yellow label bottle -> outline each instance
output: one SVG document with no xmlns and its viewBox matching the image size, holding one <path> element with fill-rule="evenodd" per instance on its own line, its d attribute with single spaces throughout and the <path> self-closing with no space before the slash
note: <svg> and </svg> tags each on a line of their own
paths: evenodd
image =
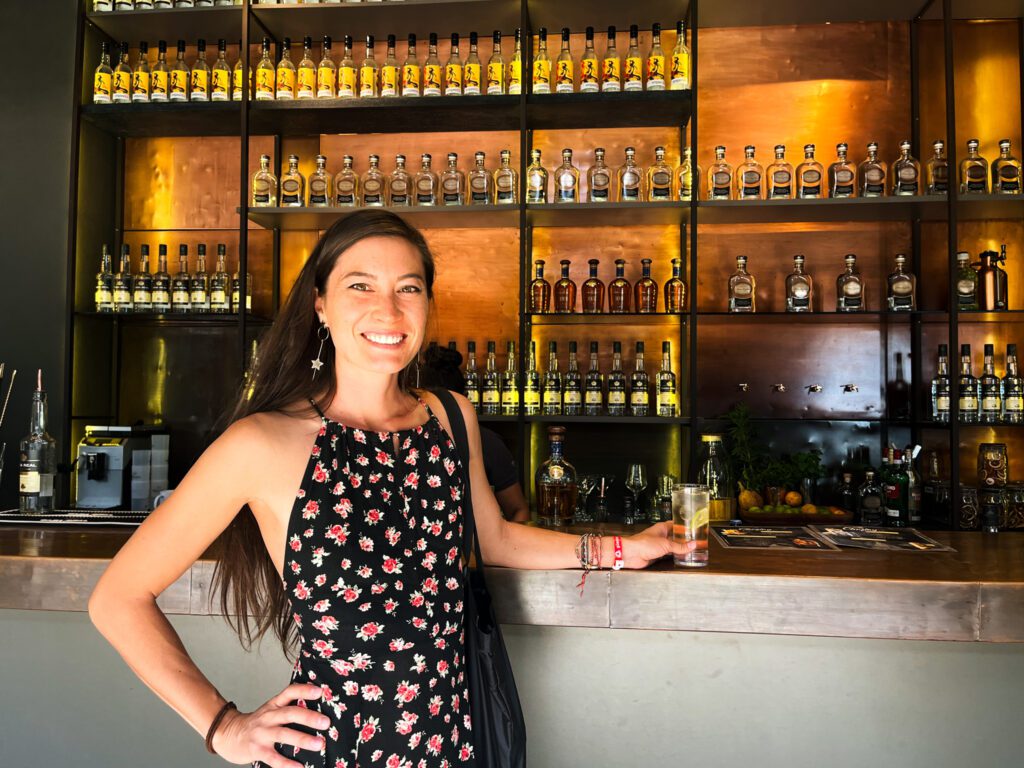
<svg viewBox="0 0 1024 768">
<path fill-rule="evenodd" d="M 597 59 L 584 59 L 581 63 L 581 92 L 594 92 L 598 91 L 600 78 L 597 69 Z"/>
<path fill-rule="evenodd" d="M 405 64 L 402 68 L 402 96 L 421 96 L 421 67 L 417 64 Z"/>
<path fill-rule="evenodd" d="M 102 73 L 98 72 L 95 76 L 94 81 L 94 103 L 110 103 L 111 99 L 112 83 L 112 77 L 111 73 Z"/>
<path fill-rule="evenodd" d="M 277 83 L 276 94 L 277 100 L 290 100 L 295 98 L 296 91 L 295 74 L 295 70 L 285 67 L 278 67 L 276 77 Z"/>
<path fill-rule="evenodd" d="M 391 65 L 383 65 L 380 71 L 380 93 L 382 97 L 390 97 L 398 95 L 398 67 Z"/>
<path fill-rule="evenodd" d="M 441 66 L 438 64 L 426 64 L 423 71 L 424 83 L 423 91 L 424 95 L 435 96 L 441 94 Z"/>
<path fill-rule="evenodd" d="M 533 64 L 533 93 L 550 93 L 551 71 L 551 64 L 549 60 L 535 60 Z"/>
<path fill-rule="evenodd" d="M 170 88 L 171 100 L 186 100 L 188 91 L 188 71 L 177 69 L 172 69 L 170 75 Z"/>
<path fill-rule="evenodd" d="M 199 101 L 206 101 L 209 93 L 208 72 L 198 69 L 193 69 L 191 76 L 191 86 L 192 100 Z"/>
<path fill-rule="evenodd" d="M 149 101 L 150 95 L 150 73 L 137 70 L 132 74 L 132 97 L 133 101 L 145 102 Z"/>
<path fill-rule="evenodd" d="M 241 67 L 237 67 L 233 70 L 232 77 L 232 99 L 241 100 L 243 87 L 243 71 Z"/>
<path fill-rule="evenodd" d="M 150 82 L 151 90 L 150 100 L 156 102 L 166 102 L 168 98 L 168 74 L 166 70 L 154 70 L 151 74 Z"/>
<path fill-rule="evenodd" d="M 602 81 L 602 90 L 608 92 L 615 92 L 621 90 L 621 63 L 618 57 L 605 58 L 603 62 Z"/>
<path fill-rule="evenodd" d="M 568 60 L 561 60 L 557 62 L 556 69 L 555 84 L 557 93 L 572 93 L 574 90 L 574 71 L 573 62 Z"/>
<path fill-rule="evenodd" d="M 522 83 L 522 62 L 519 60 L 515 60 L 509 63 L 508 76 L 508 93 L 511 95 L 517 95 L 521 93 Z"/>
<path fill-rule="evenodd" d="M 672 57 L 671 90 L 684 90 L 689 88 L 690 74 L 689 57 L 688 53 L 682 52 L 675 52 Z"/>
<path fill-rule="evenodd" d="M 336 95 L 336 69 L 329 67 L 320 67 L 317 72 L 317 98 L 334 98 Z"/>
<path fill-rule="evenodd" d="M 487 70 L 487 94 L 494 95 L 500 95 L 504 93 L 504 68 L 501 62 L 488 63 Z"/>
<path fill-rule="evenodd" d="M 309 67 L 299 67 L 298 74 L 297 96 L 301 99 L 311 99 L 316 97 L 316 82 L 317 80 L 315 68 Z"/>
<path fill-rule="evenodd" d="M 459 62 L 449 62 L 445 68 L 445 95 L 462 95 L 464 86 L 463 79 L 463 68 Z"/>
<path fill-rule="evenodd" d="M 378 93 L 377 88 L 377 71 L 375 67 L 371 66 L 364 66 L 360 68 L 360 84 L 359 95 L 363 98 L 375 97 Z"/>
<path fill-rule="evenodd" d="M 116 101 L 121 96 L 125 101 L 129 100 L 131 91 L 131 77 L 130 73 L 122 71 L 114 71 L 112 83 L 113 91 L 113 95 Z"/>
<path fill-rule="evenodd" d="M 275 93 L 275 71 L 267 68 L 262 68 L 257 70 L 256 77 L 256 100 L 273 100 Z"/>
<path fill-rule="evenodd" d="M 339 67 L 338 76 L 338 98 L 353 98 L 356 94 L 357 73 L 355 67 Z"/>
<path fill-rule="evenodd" d="M 638 55 L 637 57 L 627 57 L 625 61 L 625 70 L 623 79 L 624 83 L 624 91 L 643 90 L 643 61 Z"/>
<path fill-rule="evenodd" d="M 223 69 L 214 69 L 212 73 L 212 89 L 211 96 L 213 101 L 226 101 L 230 99 L 231 78 L 229 70 Z"/>
<path fill-rule="evenodd" d="M 467 63 L 464 68 L 464 93 L 468 95 L 480 95 L 481 89 L 482 68 L 480 63 Z"/>
<path fill-rule="evenodd" d="M 665 57 L 661 55 L 652 55 L 648 57 L 647 66 L 647 81 L 649 90 L 665 90 Z"/>
</svg>

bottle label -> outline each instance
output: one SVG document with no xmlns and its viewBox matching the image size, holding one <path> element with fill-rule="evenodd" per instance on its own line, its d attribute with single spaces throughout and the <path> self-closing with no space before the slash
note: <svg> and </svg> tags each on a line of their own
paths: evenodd
<svg viewBox="0 0 1024 768">
<path fill-rule="evenodd" d="M 275 87 L 275 74 L 273 70 L 262 68 L 257 70 L 256 81 L 256 96 L 257 100 L 268 100 L 273 99 Z"/>
<path fill-rule="evenodd" d="M 212 85 L 211 100 L 216 101 L 228 101 L 230 97 L 230 74 L 228 70 L 222 69 L 214 69 L 212 75 Z"/>
<path fill-rule="evenodd" d="M 944 162 L 941 164 L 937 164 L 932 167 L 932 185 L 935 192 L 942 193 L 948 192 L 948 167 Z"/>
<path fill-rule="evenodd" d="M 436 96 L 441 95 L 441 81 L 442 73 L 440 64 L 426 64 L 423 69 L 423 93 L 427 96 Z"/>
<path fill-rule="evenodd" d="M 653 173 L 651 179 L 651 187 L 650 196 L 652 200 L 669 200 L 671 196 L 671 184 L 672 180 L 671 173 L 666 170 L 658 170 Z"/>
<path fill-rule="evenodd" d="M 602 75 L 603 91 L 619 91 L 621 80 L 621 64 L 618 57 L 610 57 L 604 59 L 603 64 Z"/>
<path fill-rule="evenodd" d="M 325 206 L 329 204 L 328 193 L 328 185 L 326 179 L 318 177 L 310 179 L 309 186 L 309 202 L 311 206 Z"/>
<path fill-rule="evenodd" d="M 987 191 L 987 181 L 985 169 L 979 165 L 971 165 L 965 169 L 966 185 L 966 191 L 983 193 Z"/>
<path fill-rule="evenodd" d="M 294 98 L 296 86 L 295 81 L 295 71 L 288 68 L 282 67 L 277 70 L 276 80 L 277 78 L 276 95 L 277 99 L 289 100 Z"/>
<path fill-rule="evenodd" d="M 338 71 L 338 96 L 351 98 L 355 96 L 356 90 L 357 73 L 355 67 L 341 67 Z M 370 76 L 372 79 L 372 68 Z"/>
<path fill-rule="evenodd" d="M 243 71 L 240 67 L 236 66 L 232 73 L 232 98 L 234 99 L 241 100 L 243 93 Z M 251 84 L 251 71 L 250 73 L 250 86 Z"/>
<path fill-rule="evenodd" d="M 675 52 L 672 57 L 671 90 L 685 90 L 689 88 L 690 71 L 689 58 L 687 54 L 680 52 Z"/>
<path fill-rule="evenodd" d="M 346 178 L 337 182 L 336 196 L 338 205 L 347 206 L 353 205 L 355 201 L 355 184 L 352 179 Z"/>
<path fill-rule="evenodd" d="M 208 94 L 208 73 L 204 70 L 194 69 L 191 74 L 191 83 L 192 99 L 198 101 L 203 101 L 207 100 Z"/>
<path fill-rule="evenodd" d="M 490 197 L 488 191 L 488 177 L 480 175 L 470 178 L 470 185 L 471 195 L 473 202 L 478 203 L 485 204 L 490 202 Z"/>
<path fill-rule="evenodd" d="M 228 307 L 228 300 L 226 291 L 222 288 L 218 288 L 210 292 L 210 304 L 212 308 L 219 309 L 223 309 Z"/>
<path fill-rule="evenodd" d="M 981 403 L 981 408 L 983 411 L 1000 413 L 1002 408 L 1001 399 L 998 394 L 987 394 L 983 396 Z"/>
<path fill-rule="evenodd" d="M 401 70 L 401 79 L 402 83 L 401 92 L 402 96 L 419 96 L 421 84 L 420 80 L 421 72 L 419 65 L 415 64 L 405 64 Z M 388 83 L 388 87 L 392 92 L 386 94 L 383 71 L 382 69 L 382 82 L 381 87 L 382 95 L 394 95 L 394 91 L 396 87 L 393 79 Z M 393 77 L 397 77 L 397 70 L 391 67 L 384 68 L 393 71 Z"/>
<path fill-rule="evenodd" d="M 528 385 L 524 392 L 524 410 L 527 415 L 535 415 L 540 406 L 540 394 L 534 385 L 530 386 Z"/>
<path fill-rule="evenodd" d="M 960 395 L 958 402 L 958 407 L 960 411 L 976 412 L 978 409 L 978 401 L 976 397 L 972 395 Z"/>
<path fill-rule="evenodd" d="M 884 194 L 885 174 L 884 170 L 877 166 L 872 166 L 865 171 L 864 178 L 864 191 L 865 195 L 874 196 L 880 196 Z"/>
<path fill-rule="evenodd" d="M 572 61 L 558 61 L 556 68 L 555 85 L 557 93 L 572 93 L 574 90 L 574 70 Z"/>
<path fill-rule="evenodd" d="M 851 196 L 853 193 L 854 175 L 853 171 L 847 168 L 841 168 L 835 171 L 832 192 L 834 197 L 843 196 Z"/>
<path fill-rule="evenodd" d="M 314 98 L 316 91 L 316 70 L 311 67 L 302 67 L 298 70 L 297 91 L 298 98 Z"/>
<path fill-rule="evenodd" d="M 610 181 L 610 177 L 606 171 L 602 170 L 594 173 L 591 180 L 590 196 L 594 200 L 604 201 L 608 199 Z"/>
<path fill-rule="evenodd" d="M 508 91 L 510 95 L 517 95 L 521 93 L 522 75 L 522 65 L 520 60 L 515 60 L 509 63 L 508 75 L 509 83 Z"/>
<path fill-rule="evenodd" d="M 380 95 L 384 97 L 398 96 L 398 70 L 397 66 L 385 65 L 380 69 Z"/>
<path fill-rule="evenodd" d="M 543 395 L 543 402 L 544 406 L 561 406 L 561 392 L 557 389 L 545 388 Z"/>
<path fill-rule="evenodd" d="M 621 188 L 620 191 L 620 200 L 625 201 L 638 201 L 640 197 L 640 178 L 638 174 L 631 170 L 626 170 L 621 174 L 620 181 Z"/>
<path fill-rule="evenodd" d="M 329 67 L 320 67 L 317 71 L 317 98 L 334 98 L 336 91 L 336 69 Z"/>
<path fill-rule="evenodd" d="M 630 394 L 630 404 L 633 406 L 647 406 L 649 403 L 649 395 L 645 388 L 642 390 L 633 390 Z"/>
<path fill-rule="evenodd" d="M 152 71 L 150 79 L 151 89 L 150 101 L 165 102 L 168 98 L 168 75 L 167 71 L 158 71 Z"/>
<path fill-rule="evenodd" d="M 485 388 L 482 392 L 482 402 L 487 405 L 494 405 L 499 404 L 500 397 L 499 396 L 499 391 L 495 388 Z"/>
<path fill-rule="evenodd" d="M 403 178 L 391 179 L 391 201 L 392 205 L 405 205 L 408 201 L 408 196 L 407 192 L 408 188 L 407 182 Z"/>
<path fill-rule="evenodd" d="M 108 310 L 112 308 L 113 296 L 111 288 L 108 284 L 104 284 L 98 285 L 95 291 L 95 303 L 98 311 Z"/>
<path fill-rule="evenodd" d="M 112 88 L 112 98 L 114 102 L 130 102 L 131 73 L 118 70 L 113 73 Z"/>
<path fill-rule="evenodd" d="M 535 60 L 533 64 L 533 93 L 550 93 L 551 67 L 550 61 L 544 60 Z"/>
<path fill-rule="evenodd" d="M 585 405 L 601 406 L 603 398 L 601 389 L 588 389 L 585 393 Z"/>
<path fill-rule="evenodd" d="M 642 78 L 643 66 L 642 60 L 638 57 L 628 57 L 625 59 L 624 82 L 624 89 L 627 91 L 642 90 L 643 86 Z"/>
<path fill-rule="evenodd" d="M 499 202 L 510 202 L 514 201 L 514 188 L 513 179 L 510 173 L 501 173 L 496 180 L 497 198 Z"/>
<path fill-rule="evenodd" d="M 173 292 L 172 299 L 172 303 L 175 305 L 183 305 L 188 306 L 191 302 L 191 298 L 187 288 L 176 286 Z"/>
<path fill-rule="evenodd" d="M 1008 395 L 1006 396 L 1004 405 L 1007 412 L 1019 412 L 1024 411 L 1024 398 L 1019 394 L 1014 395 Z"/>
<path fill-rule="evenodd" d="M 647 66 L 647 76 L 648 80 L 647 84 L 648 90 L 664 90 L 665 84 L 665 57 L 661 55 L 653 55 L 648 57 Z"/>
<path fill-rule="evenodd" d="M 478 390 L 474 387 L 467 387 L 467 391 L 466 394 L 467 398 L 474 407 L 478 409 L 480 402 L 480 394 Z"/>
<path fill-rule="evenodd" d="M 188 73 L 183 70 L 172 70 L 170 73 L 170 101 L 183 101 L 187 99 L 188 79 Z"/>
<path fill-rule="evenodd" d="M 740 194 L 741 198 L 759 198 L 761 195 L 761 174 L 755 170 L 746 170 L 741 175 L 741 181 Z"/>
<path fill-rule="evenodd" d="M 149 72 L 136 70 L 133 74 L 132 79 L 132 95 L 133 101 L 148 101 L 149 97 L 151 80 Z"/>
<path fill-rule="evenodd" d="M 487 66 L 487 80 L 486 91 L 488 95 L 502 95 L 504 92 L 504 68 L 502 63 L 498 62 L 489 62 Z"/>
<path fill-rule="evenodd" d="M 518 389 L 514 387 L 504 389 L 501 394 L 501 404 L 506 413 L 511 412 L 512 416 L 518 408 L 519 396 Z"/>
<path fill-rule="evenodd" d="M 976 308 L 976 284 L 974 280 L 962 279 L 957 282 L 958 305 L 962 308 Z"/>
<path fill-rule="evenodd" d="M 609 384 L 609 388 L 607 401 L 609 406 L 621 406 L 626 404 L 626 394 L 624 390 L 620 389 L 613 389 Z"/>
<path fill-rule="evenodd" d="M 480 95 L 481 91 L 481 79 L 482 81 L 481 66 L 479 63 L 467 63 L 464 68 L 464 93 L 467 95 Z"/>
<path fill-rule="evenodd" d="M 789 198 L 792 193 L 791 183 L 792 179 L 790 171 L 785 170 L 773 171 L 772 178 L 772 187 L 770 197 L 775 198 Z"/>
<path fill-rule="evenodd" d="M 821 192 L 821 173 L 816 170 L 807 170 L 802 173 L 800 187 L 800 193 L 802 197 L 813 197 L 820 196 Z"/>
<path fill-rule="evenodd" d="M 302 204 L 300 185 L 298 179 L 284 179 L 281 184 L 281 201 L 282 205 L 291 205 L 296 206 Z"/>
<path fill-rule="evenodd" d="M 360 70 L 359 78 L 360 82 L 360 88 L 359 93 L 360 97 L 373 97 L 377 95 L 377 73 L 374 67 L 370 66 L 363 66 Z"/>
<path fill-rule="evenodd" d="M 566 406 L 575 405 L 580 405 L 582 401 L 581 391 L 576 390 L 565 390 L 563 401 Z"/>
<path fill-rule="evenodd" d="M 659 416 L 668 417 L 675 417 L 678 412 L 678 400 L 677 393 L 673 390 L 668 392 L 664 391 L 659 391 L 658 396 L 658 410 Z"/>
<path fill-rule="evenodd" d="M 711 195 L 712 199 L 728 199 L 730 194 L 730 185 L 731 179 L 728 171 L 723 170 L 714 172 L 711 177 Z"/>
<path fill-rule="evenodd" d="M 562 202 L 571 202 L 575 201 L 577 197 L 576 192 L 576 181 L 570 173 L 564 173 L 559 180 L 558 189 L 558 200 Z"/>
<path fill-rule="evenodd" d="M 417 203 L 433 203 L 435 198 L 434 186 L 432 180 L 428 178 L 421 178 L 416 182 L 417 198 Z"/>
<path fill-rule="evenodd" d="M 191 289 L 190 298 L 192 304 L 201 306 L 207 304 L 208 300 L 208 295 L 206 289 L 201 287 Z"/>
<path fill-rule="evenodd" d="M 111 103 L 112 79 L 111 73 L 96 73 L 94 80 L 94 103 Z"/>
<path fill-rule="evenodd" d="M 368 178 L 364 184 L 364 192 L 363 199 L 364 205 L 376 205 L 383 203 L 382 196 L 383 186 L 381 181 L 377 178 Z"/>
<path fill-rule="evenodd" d="M 600 85 L 598 66 L 596 58 L 590 58 L 581 60 L 580 85 L 580 92 L 598 92 Z"/>
<path fill-rule="evenodd" d="M 935 408 L 937 412 L 944 413 L 948 413 L 950 409 L 950 397 L 947 395 L 938 395 L 935 400 Z"/>
<path fill-rule="evenodd" d="M 132 295 L 132 302 L 135 306 L 135 310 L 140 310 L 142 305 L 150 305 L 152 301 L 152 295 L 151 291 L 145 288 L 136 287 Z"/>
<path fill-rule="evenodd" d="M 897 193 L 909 195 L 913 195 L 918 193 L 918 170 L 914 167 L 909 165 L 899 169 L 897 176 Z M 984 186 L 984 170 L 982 169 L 983 186 L 981 191 L 985 191 Z"/>
<path fill-rule="evenodd" d="M 527 203 L 546 203 L 546 179 L 544 175 L 540 173 L 532 173 L 528 175 L 528 180 Z"/>
</svg>

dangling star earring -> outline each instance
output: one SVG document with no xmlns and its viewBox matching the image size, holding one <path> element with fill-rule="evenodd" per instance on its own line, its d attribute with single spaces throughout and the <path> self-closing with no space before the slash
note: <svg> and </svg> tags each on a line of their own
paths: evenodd
<svg viewBox="0 0 1024 768">
<path fill-rule="evenodd" d="M 326 324 L 322 322 L 320 327 L 317 331 L 317 336 L 320 340 L 320 344 L 317 357 L 311 361 L 311 366 L 313 370 L 312 378 L 315 380 L 317 374 L 323 366 L 323 362 L 321 358 L 325 341 L 330 338 L 330 331 Z"/>
</svg>

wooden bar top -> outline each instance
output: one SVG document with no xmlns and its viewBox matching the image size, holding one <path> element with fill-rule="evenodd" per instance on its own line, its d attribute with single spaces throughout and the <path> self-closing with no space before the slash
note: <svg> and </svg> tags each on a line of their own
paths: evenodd
<svg viewBox="0 0 1024 768">
<path fill-rule="evenodd" d="M 837 552 L 757 551 L 722 548 L 712 536 L 709 566 L 697 569 L 676 568 L 667 559 L 644 571 L 592 572 L 580 597 L 580 571 L 488 568 L 488 578 L 501 622 L 521 624 L 904 639 L 1024 642 L 1024 535 L 1018 533 L 928 532 L 929 536 L 953 548 L 955 552 L 878 552 L 848 549 Z M 134 530 L 115 526 L 0 526 L 0 608 L 84 611 L 93 586 L 108 562 Z M 159 598 L 158 603 L 167 613 L 218 614 L 209 590 L 214 553 L 209 551 Z M 627 531 L 620 526 L 572 526 L 570 533 L 586 530 Z"/>
</svg>

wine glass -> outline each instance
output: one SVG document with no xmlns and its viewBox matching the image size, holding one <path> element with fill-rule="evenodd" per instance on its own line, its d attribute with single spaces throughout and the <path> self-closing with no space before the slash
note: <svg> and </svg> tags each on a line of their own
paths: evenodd
<svg viewBox="0 0 1024 768">
<path fill-rule="evenodd" d="M 592 522 L 594 518 L 589 514 L 588 507 L 588 502 L 589 496 L 595 488 L 600 477 L 596 475 L 580 475 L 577 482 L 579 492 L 577 508 L 575 511 L 574 522 Z"/>
<path fill-rule="evenodd" d="M 615 475 L 605 474 L 595 475 L 595 489 L 598 490 L 598 498 L 596 499 L 594 511 L 594 519 L 596 522 L 603 523 L 608 521 L 609 513 L 609 509 L 608 492 L 615 480 Z"/>
<path fill-rule="evenodd" d="M 632 524 L 644 518 L 640 505 L 640 495 L 646 488 L 648 483 L 647 476 L 647 471 L 644 464 L 635 463 L 629 465 L 625 484 L 627 488 L 633 495 L 634 502 L 632 514 L 624 520 L 624 524 Z"/>
</svg>

